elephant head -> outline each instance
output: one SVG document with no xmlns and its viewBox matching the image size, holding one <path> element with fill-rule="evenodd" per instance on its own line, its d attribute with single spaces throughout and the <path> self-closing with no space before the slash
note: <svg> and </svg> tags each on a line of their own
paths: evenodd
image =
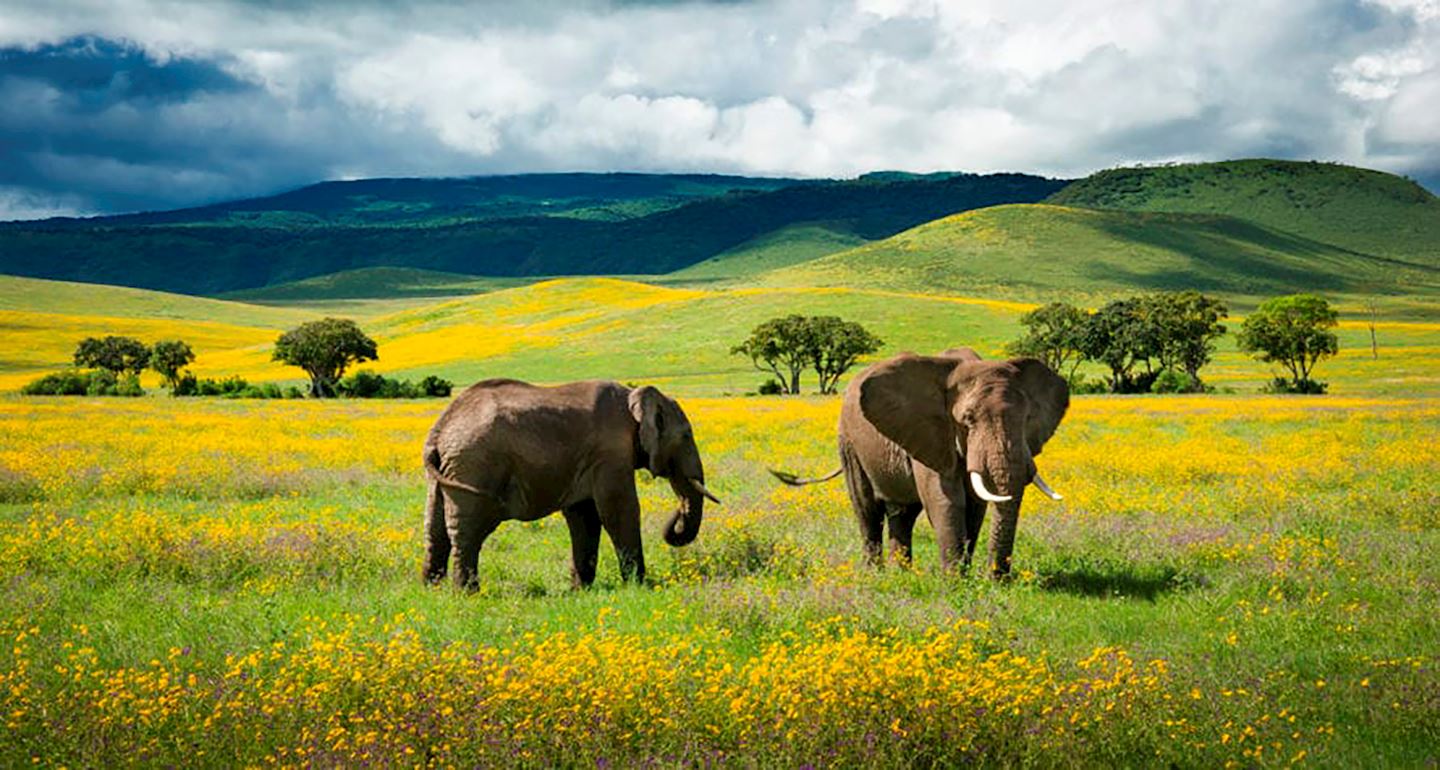
<svg viewBox="0 0 1440 770">
<path fill-rule="evenodd" d="M 698 534 L 703 515 L 704 499 L 720 502 L 704 485 L 704 470 L 689 420 L 676 402 L 653 387 L 645 386 L 632 390 L 628 399 L 630 413 L 636 422 L 637 468 L 645 467 L 655 476 L 667 479 L 679 500 L 676 511 L 666 526 L 664 536 L 667 543 L 673 546 L 688 545 Z"/>
<path fill-rule="evenodd" d="M 861 385 L 859 403 L 865 418 L 918 462 L 950 479 L 961 472 L 977 497 L 996 504 L 997 513 L 992 530 L 991 550 L 997 574 L 1008 570 L 1023 492 L 1030 482 L 1055 499 L 1060 499 L 1037 474 L 1035 460 L 1063 417 L 1070 401 L 1067 382 L 1033 357 L 1003 361 L 981 361 L 959 356 L 928 357 L 903 355 L 878 366 Z"/>
</svg>

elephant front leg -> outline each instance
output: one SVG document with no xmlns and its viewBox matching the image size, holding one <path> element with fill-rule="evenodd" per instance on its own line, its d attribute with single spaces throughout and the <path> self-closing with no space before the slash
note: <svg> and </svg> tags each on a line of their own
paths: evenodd
<svg viewBox="0 0 1440 770">
<path fill-rule="evenodd" d="M 917 462 L 912 462 L 918 494 L 935 532 L 939 554 L 940 566 L 945 570 L 953 570 L 963 565 L 966 512 L 966 488 L 963 480 L 942 477 L 934 471 Z"/>
<path fill-rule="evenodd" d="M 645 570 L 640 523 L 640 507 L 634 486 L 633 470 L 626 469 L 627 483 L 613 484 L 596 496 L 595 501 L 601 525 L 612 542 L 619 564 L 622 580 L 644 583 Z"/>
<path fill-rule="evenodd" d="M 974 494 L 973 491 L 967 490 L 964 515 L 965 519 L 964 552 L 962 566 L 963 571 L 968 572 L 973 561 L 973 557 L 986 513 L 987 503 Z"/>
<path fill-rule="evenodd" d="M 577 588 L 589 587 L 595 578 L 601 530 L 601 522 L 595 503 L 591 501 L 585 501 L 564 509 L 564 515 L 570 532 L 572 547 L 572 583 Z"/>
</svg>

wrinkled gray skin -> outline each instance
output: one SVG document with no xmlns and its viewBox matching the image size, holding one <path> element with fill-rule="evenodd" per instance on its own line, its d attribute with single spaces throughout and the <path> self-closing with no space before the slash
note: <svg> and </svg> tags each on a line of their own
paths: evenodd
<svg viewBox="0 0 1440 770">
<path fill-rule="evenodd" d="M 1034 460 L 1060 423 L 1069 404 L 1068 384 L 1036 358 L 984 361 L 970 348 L 954 348 L 934 357 L 903 354 L 868 367 L 847 385 L 839 426 L 839 452 L 849 494 L 860 525 L 868 561 L 881 562 L 883 529 L 888 521 L 890 549 L 894 557 L 909 562 L 914 522 L 923 508 L 936 533 L 942 567 L 968 569 L 988 505 L 969 484 L 969 471 L 979 472 L 991 492 L 1014 499 L 996 504 L 990 540 L 991 575 L 998 578 L 1008 574 L 1020 509 L 1026 487 L 1037 474 Z"/>
<path fill-rule="evenodd" d="M 474 590 L 478 558 L 484 540 L 505 520 L 533 521 L 561 510 L 571 531 L 574 584 L 583 588 L 594 581 L 601 529 L 607 533 L 617 553 L 623 579 L 644 582 L 644 564 L 635 471 L 642 468 L 669 480 L 680 502 L 663 535 L 671 546 L 687 545 L 697 537 L 703 514 L 703 494 L 687 478 L 704 483 L 704 472 L 690 423 L 677 403 L 651 386 L 630 389 L 616 383 L 593 381 L 544 388 L 509 379 L 481 381 L 460 394 L 437 420 L 424 443 L 424 460 L 430 483 L 426 511 L 427 548 L 423 576 L 431 584 L 444 580 L 453 553 L 455 584 Z"/>
</svg>

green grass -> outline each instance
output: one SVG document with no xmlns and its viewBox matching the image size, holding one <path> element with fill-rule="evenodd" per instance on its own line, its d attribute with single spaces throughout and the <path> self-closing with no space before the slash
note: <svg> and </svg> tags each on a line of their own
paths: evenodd
<svg viewBox="0 0 1440 770">
<path fill-rule="evenodd" d="M 242 326 L 283 328 L 311 319 L 315 315 L 304 310 L 266 307 L 253 304 L 101 284 L 68 282 L 0 275 L 0 310 L 147 319 L 173 319 L 179 321 L 207 321 Z"/>
<path fill-rule="evenodd" d="M 373 267 L 343 271 L 261 288 L 225 293 L 221 298 L 260 304 L 292 304 L 321 301 L 428 298 L 475 294 L 527 284 L 530 280 L 518 278 L 492 278 L 403 267 Z"/>
<path fill-rule="evenodd" d="M 1413 181 L 1385 173 L 1330 163 L 1307 163 L 1258 159 L 1212 163 L 1112 169 L 1075 182 L 1047 199 L 1058 205 L 1142 211 L 1222 214 L 1244 218 L 1270 228 L 1355 251 L 1400 259 L 1434 268 L 1440 267 L 1440 200 Z"/>
<path fill-rule="evenodd" d="M 760 237 L 708 259 L 665 276 L 664 282 L 682 285 L 693 284 L 699 285 L 735 283 L 760 273 L 808 261 L 864 244 L 864 239 L 850 233 L 841 225 L 811 224 L 807 223 L 786 227 Z"/>
<path fill-rule="evenodd" d="M 1193 288 L 1230 298 L 1236 308 L 1251 307 L 1266 296 L 1307 290 L 1338 298 L 1378 297 L 1382 302 L 1415 308 L 1414 298 L 1423 301 L 1423 316 L 1440 315 L 1433 303 L 1440 288 L 1440 268 L 1359 254 L 1227 216 L 1091 210 L 1050 205 L 1008 205 L 970 211 L 923 225 L 881 241 L 755 277 L 759 284 L 781 286 L 853 286 L 1046 301 L 1058 297 L 1089 304 L 1138 290 Z"/>
</svg>

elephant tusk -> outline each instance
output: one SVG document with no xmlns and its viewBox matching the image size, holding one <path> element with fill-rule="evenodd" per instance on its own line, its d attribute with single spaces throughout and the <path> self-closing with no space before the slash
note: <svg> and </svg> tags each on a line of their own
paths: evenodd
<svg viewBox="0 0 1440 770">
<path fill-rule="evenodd" d="M 982 499 L 989 502 L 1007 502 L 1013 500 L 1013 496 L 1003 495 L 998 495 L 991 492 L 986 488 L 979 472 L 971 471 L 969 475 L 972 486 L 977 495 Z"/>
<path fill-rule="evenodd" d="M 1060 501 L 1064 498 L 1052 489 L 1037 473 L 1033 478 L 1032 483 L 1045 494 L 1053 500 Z"/>
<path fill-rule="evenodd" d="M 717 504 L 721 504 L 721 501 L 705 487 L 703 483 L 696 479 L 690 478 L 688 480 L 693 487 L 705 497 Z"/>
</svg>

